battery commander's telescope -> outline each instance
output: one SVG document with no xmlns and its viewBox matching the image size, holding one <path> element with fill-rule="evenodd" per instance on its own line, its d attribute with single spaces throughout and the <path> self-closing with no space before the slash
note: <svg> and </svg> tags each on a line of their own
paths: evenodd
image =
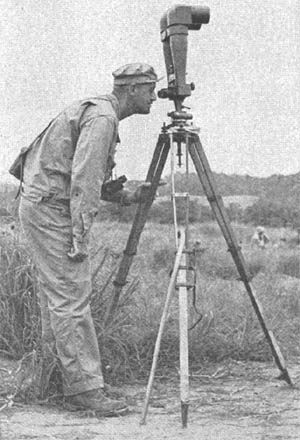
<svg viewBox="0 0 300 440">
<path fill-rule="evenodd" d="M 205 6 L 194 6 L 176 5 L 166 11 L 161 20 L 160 24 L 161 40 L 163 44 L 163 49 L 166 67 L 168 87 L 159 91 L 157 95 L 161 98 L 168 98 L 174 101 L 176 111 L 169 115 L 176 119 L 185 116 L 186 119 L 191 119 L 191 115 L 181 114 L 183 107 L 183 102 L 186 97 L 190 96 L 195 87 L 193 83 L 189 84 L 186 83 L 187 50 L 188 46 L 188 30 L 199 30 L 202 24 L 206 24 L 209 22 L 210 14 L 209 8 Z"/>
<path fill-rule="evenodd" d="M 138 205 L 133 223 L 114 283 L 115 288 L 110 307 L 108 308 L 105 320 L 107 324 L 112 318 L 134 257 L 136 253 L 139 239 L 146 222 L 148 213 L 154 200 L 169 153 L 171 151 L 171 162 L 174 162 L 176 148 L 180 167 L 183 148 L 185 152 L 186 174 L 188 178 L 188 162 L 191 158 L 197 174 L 212 211 L 224 237 L 240 278 L 249 297 L 275 361 L 280 371 L 279 379 L 284 379 L 288 384 L 292 384 L 283 356 L 273 333 L 268 327 L 259 301 L 251 283 L 252 278 L 232 228 L 222 199 L 218 193 L 212 172 L 198 134 L 199 130 L 190 123 L 192 115 L 186 112 L 183 103 L 185 98 L 191 95 L 194 85 L 186 83 L 187 47 L 188 30 L 200 30 L 202 24 L 209 23 L 210 13 L 209 8 L 202 6 L 173 5 L 163 16 L 160 23 L 160 29 L 167 74 L 167 87 L 159 91 L 158 97 L 171 99 L 175 105 L 175 110 L 167 114 L 171 117 L 171 124 L 162 126 L 145 181 L 150 183 L 149 197 Z M 187 427 L 187 420 L 189 401 L 188 328 L 188 295 L 191 290 L 195 292 L 195 277 L 188 276 L 189 271 L 195 271 L 193 264 L 193 250 L 190 249 L 188 227 L 189 193 L 176 193 L 174 187 L 174 167 L 171 174 L 172 182 L 172 194 L 174 221 L 176 227 L 176 199 L 184 199 L 187 214 L 184 227 L 176 235 L 176 244 L 177 250 L 155 347 L 152 366 L 146 394 L 146 399 L 141 424 L 145 423 L 164 325 L 167 319 L 171 296 L 175 288 L 178 290 L 179 306 L 180 347 L 180 383 L 182 422 L 183 427 Z M 192 284 L 188 281 L 192 277 Z"/>
</svg>

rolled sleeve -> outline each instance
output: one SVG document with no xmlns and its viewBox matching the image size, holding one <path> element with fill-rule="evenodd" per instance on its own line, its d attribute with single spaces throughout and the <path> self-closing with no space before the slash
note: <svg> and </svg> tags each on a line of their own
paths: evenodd
<svg viewBox="0 0 300 440">
<path fill-rule="evenodd" d="M 86 235 L 90 229 L 99 208 L 102 184 L 105 179 L 108 158 L 115 145 L 115 140 L 117 136 L 117 129 L 116 124 L 113 118 L 108 116 L 99 116 L 89 120 L 82 126 L 79 138 L 77 144 L 72 166 L 71 186 L 70 201 L 73 235 L 78 241 L 84 241 Z"/>
</svg>

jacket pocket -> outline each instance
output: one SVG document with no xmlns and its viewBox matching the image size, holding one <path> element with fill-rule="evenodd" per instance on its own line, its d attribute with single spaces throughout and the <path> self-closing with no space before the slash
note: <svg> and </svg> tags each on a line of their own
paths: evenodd
<svg viewBox="0 0 300 440">
<path fill-rule="evenodd" d="M 27 152 L 31 149 L 32 145 L 30 145 L 30 146 L 22 148 L 19 154 L 9 169 L 9 173 L 22 182 L 23 178 L 24 166 L 26 158 Z"/>
</svg>

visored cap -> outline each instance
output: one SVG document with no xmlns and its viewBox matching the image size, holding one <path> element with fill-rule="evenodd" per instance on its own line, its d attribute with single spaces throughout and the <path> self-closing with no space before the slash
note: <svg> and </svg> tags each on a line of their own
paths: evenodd
<svg viewBox="0 0 300 440">
<path fill-rule="evenodd" d="M 115 71 L 113 73 L 114 80 L 114 84 L 119 85 L 138 84 L 151 83 L 156 82 L 160 80 L 154 70 L 150 65 L 143 63 L 133 63 L 122 66 Z"/>
</svg>

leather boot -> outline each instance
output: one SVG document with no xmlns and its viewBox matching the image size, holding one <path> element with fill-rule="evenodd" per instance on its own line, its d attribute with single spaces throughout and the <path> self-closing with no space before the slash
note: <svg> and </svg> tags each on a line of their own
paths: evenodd
<svg viewBox="0 0 300 440">
<path fill-rule="evenodd" d="M 70 396 L 66 396 L 65 399 L 67 409 L 74 410 L 91 410 L 95 412 L 99 416 L 108 417 L 121 416 L 126 415 L 129 411 L 128 407 L 124 402 L 116 400 L 111 399 L 105 396 L 104 392 L 100 388 L 93 390 L 87 391 L 82 393 Z"/>
</svg>

